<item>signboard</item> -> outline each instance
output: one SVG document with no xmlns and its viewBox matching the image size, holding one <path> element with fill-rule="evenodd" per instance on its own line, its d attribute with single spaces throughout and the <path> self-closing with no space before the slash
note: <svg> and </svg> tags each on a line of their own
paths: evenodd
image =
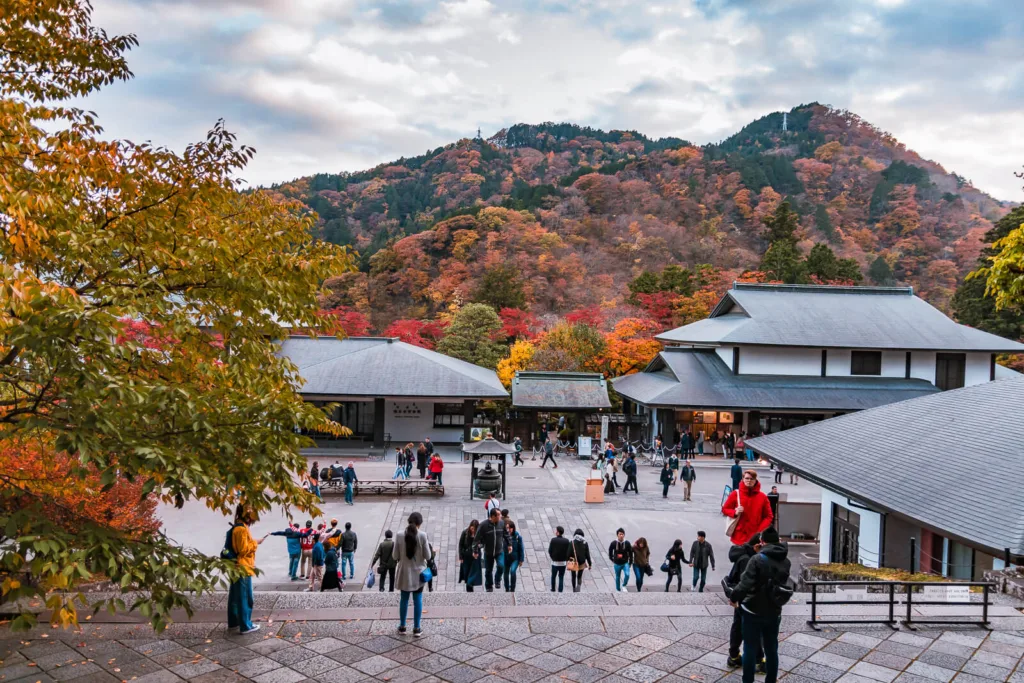
<svg viewBox="0 0 1024 683">
<path fill-rule="evenodd" d="M 957 585 L 945 584 L 947 585 L 925 586 L 922 589 L 922 597 L 927 601 L 943 601 L 953 603 L 957 603 L 970 602 L 970 591 L 968 586 L 964 585 Z"/>
<path fill-rule="evenodd" d="M 713 411 L 699 411 L 694 413 L 694 422 L 697 424 L 713 424 L 717 423 L 717 412 Z"/>
<path fill-rule="evenodd" d="M 864 602 L 868 601 L 867 587 L 841 587 L 837 586 L 835 592 L 835 599 L 842 601 L 851 601 Z"/>
<path fill-rule="evenodd" d="M 607 443 L 608 439 L 609 423 L 609 416 L 606 414 L 601 414 L 601 431 L 600 435 L 602 445 L 603 444 Z"/>
<path fill-rule="evenodd" d="M 730 424 L 735 422 L 733 413 L 729 412 L 719 412 L 719 423 Z"/>
<path fill-rule="evenodd" d="M 578 439 L 578 454 L 581 456 L 590 456 L 592 445 L 592 439 L 588 436 L 580 436 Z"/>
</svg>

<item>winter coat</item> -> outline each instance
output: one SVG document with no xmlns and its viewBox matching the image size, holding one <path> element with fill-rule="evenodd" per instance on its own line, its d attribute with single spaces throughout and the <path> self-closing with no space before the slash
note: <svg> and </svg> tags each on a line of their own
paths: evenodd
<svg viewBox="0 0 1024 683">
<path fill-rule="evenodd" d="M 438 474 L 442 472 L 444 467 L 442 459 L 438 456 L 434 456 L 430 461 L 429 466 L 429 471 L 434 474 Z"/>
<path fill-rule="evenodd" d="M 548 554 L 552 563 L 564 563 L 568 561 L 571 553 L 571 541 L 563 536 L 555 536 L 550 541 L 548 550 Z"/>
<path fill-rule="evenodd" d="M 788 558 L 788 547 L 784 544 L 766 546 L 749 560 L 737 585 L 731 592 L 731 601 L 740 604 L 744 610 L 759 616 L 779 616 L 782 610 L 770 598 L 768 592 L 769 580 L 779 586 L 784 585 L 790 577 L 791 564 Z"/>
<path fill-rule="evenodd" d="M 394 539 L 386 539 L 379 544 L 371 561 L 371 566 L 379 561 L 379 569 L 384 570 L 394 568 L 397 563 L 393 556 Z"/>
<path fill-rule="evenodd" d="M 475 536 L 471 535 L 468 528 L 464 529 L 460 537 L 458 549 L 460 559 L 464 562 L 471 561 L 474 550 Z"/>
<path fill-rule="evenodd" d="M 739 582 L 748 562 L 756 553 L 752 545 L 748 543 L 741 545 L 734 545 L 730 547 L 728 557 L 729 561 L 733 563 L 730 571 L 725 580 L 726 584 L 730 587 L 730 592 L 727 597 L 731 594 L 731 588 L 734 588 Z"/>
<path fill-rule="evenodd" d="M 688 562 L 681 546 L 675 553 L 672 547 L 666 554 L 665 559 L 669 566 L 669 573 L 680 573 L 682 564 Z M 672 559 L 673 554 L 675 554 L 675 559 Z"/>
<path fill-rule="evenodd" d="M 611 542 L 608 552 L 609 558 L 616 565 L 630 564 L 633 560 L 633 548 L 628 540 L 620 542 L 616 540 Z"/>
<path fill-rule="evenodd" d="M 342 552 L 355 552 L 358 544 L 356 533 L 350 529 L 342 533 L 341 538 L 341 548 Z"/>
<path fill-rule="evenodd" d="M 315 481 L 319 481 L 320 471 L 319 466 L 313 465 L 310 470 L 310 477 Z"/>
<path fill-rule="evenodd" d="M 733 486 L 734 489 L 738 488 L 742 481 L 743 475 L 743 467 L 737 464 L 733 464 L 730 470 L 730 474 Z"/>
<path fill-rule="evenodd" d="M 506 553 L 506 567 L 511 563 L 508 561 L 513 561 L 518 562 L 521 566 L 525 561 L 525 550 L 523 540 L 521 534 L 517 531 L 510 535 L 510 543 L 512 551 Z"/>
<path fill-rule="evenodd" d="M 433 455 L 434 451 L 434 446 L 432 442 L 429 441 L 425 443 L 425 447 L 427 451 L 427 456 Z"/>
<path fill-rule="evenodd" d="M 684 465 L 680 472 L 680 476 L 683 481 L 688 482 L 695 482 L 697 477 L 695 468 L 688 464 Z"/>
<path fill-rule="evenodd" d="M 283 536 L 286 538 L 288 555 L 299 555 L 301 552 L 301 541 L 303 536 L 308 534 L 308 531 L 300 531 L 289 528 L 283 531 L 272 532 L 272 536 Z"/>
<path fill-rule="evenodd" d="M 326 557 L 325 550 L 323 544 L 318 541 L 314 545 L 312 549 L 312 554 L 311 558 L 313 566 L 324 566 Z"/>
<path fill-rule="evenodd" d="M 554 451 L 554 444 L 549 440 L 544 443 L 544 450 L 546 455 L 553 455 Z"/>
<path fill-rule="evenodd" d="M 416 465 L 417 469 L 422 470 L 426 470 L 427 460 L 427 452 L 425 448 L 417 450 L 416 461 Z"/>
<path fill-rule="evenodd" d="M 591 566 L 592 562 L 588 545 L 583 536 L 574 536 L 571 545 L 570 556 L 576 560 L 580 567 Z"/>
<path fill-rule="evenodd" d="M 736 509 L 738 504 L 742 505 L 744 509 L 737 524 L 734 532 L 730 540 L 735 545 L 740 545 L 748 542 L 753 535 L 766 529 L 772 524 L 773 518 L 770 504 L 766 495 L 761 491 L 760 482 L 756 482 L 753 488 L 742 485 L 729 494 L 722 508 L 723 515 L 731 518 L 736 517 Z"/>
<path fill-rule="evenodd" d="M 235 562 L 241 567 L 251 576 L 255 574 L 255 557 L 258 545 L 250 533 L 249 528 L 242 524 L 236 524 L 231 531 L 232 546 L 236 555 Z"/>
<path fill-rule="evenodd" d="M 648 567 L 650 563 L 650 551 L 649 547 L 642 547 L 635 545 L 632 546 L 633 554 L 633 565 L 640 567 Z"/>
<path fill-rule="evenodd" d="M 338 571 L 338 556 L 337 552 L 334 548 L 330 548 L 325 552 L 324 567 L 325 574 Z"/>
<path fill-rule="evenodd" d="M 344 482 L 346 485 L 355 483 L 358 479 L 355 472 L 354 467 L 350 466 L 343 471 Z"/>
<path fill-rule="evenodd" d="M 670 470 L 679 470 L 679 458 L 674 455 L 669 457 L 668 463 Z"/>
<path fill-rule="evenodd" d="M 395 540 L 392 556 L 397 563 L 395 585 L 398 590 L 403 591 L 415 592 L 423 588 L 425 584 L 421 581 L 420 576 L 422 572 L 426 567 L 431 555 L 426 534 L 418 530 L 416 547 L 413 558 L 407 558 L 404 530 Z"/>
<path fill-rule="evenodd" d="M 481 523 L 474 540 L 477 553 L 485 557 L 496 557 L 504 552 L 510 544 L 508 534 L 504 525 L 500 520 L 496 525 L 488 519 Z"/>
<path fill-rule="evenodd" d="M 628 476 L 635 476 L 637 473 L 637 466 L 634 458 L 627 458 L 623 465 L 622 469 L 624 473 Z"/>
<path fill-rule="evenodd" d="M 702 544 L 698 541 L 694 541 L 691 547 L 690 563 L 696 568 L 707 569 L 710 564 L 713 571 L 715 564 L 714 552 L 711 544 L 706 541 Z"/>
<path fill-rule="evenodd" d="M 663 468 L 660 475 L 660 482 L 663 484 L 671 484 L 673 480 L 673 476 L 671 470 L 667 468 Z"/>
</svg>

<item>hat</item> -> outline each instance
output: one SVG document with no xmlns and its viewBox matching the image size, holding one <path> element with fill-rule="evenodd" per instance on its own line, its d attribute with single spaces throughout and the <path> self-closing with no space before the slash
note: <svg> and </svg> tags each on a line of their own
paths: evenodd
<svg viewBox="0 0 1024 683">
<path fill-rule="evenodd" d="M 780 537 L 778 531 L 773 527 L 769 527 L 761 533 L 761 541 L 765 544 L 778 544 L 780 541 Z"/>
</svg>

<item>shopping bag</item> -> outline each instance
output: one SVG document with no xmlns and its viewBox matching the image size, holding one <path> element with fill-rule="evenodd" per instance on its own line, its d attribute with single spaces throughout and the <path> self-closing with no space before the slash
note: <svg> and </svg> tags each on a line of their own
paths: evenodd
<svg viewBox="0 0 1024 683">
<path fill-rule="evenodd" d="M 372 589 L 375 584 L 375 574 L 371 568 L 367 573 L 367 578 L 366 576 L 365 584 L 368 589 Z"/>
</svg>

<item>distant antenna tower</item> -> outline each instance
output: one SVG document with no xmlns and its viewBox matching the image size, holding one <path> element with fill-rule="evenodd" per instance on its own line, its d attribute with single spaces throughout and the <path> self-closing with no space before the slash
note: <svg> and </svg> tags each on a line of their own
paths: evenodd
<svg viewBox="0 0 1024 683">
<path fill-rule="evenodd" d="M 482 135 L 481 130 L 478 126 L 477 138 L 478 140 L 482 139 Z"/>
<path fill-rule="evenodd" d="M 784 132 L 788 130 L 787 121 L 788 113 L 784 111 L 782 126 L 782 131 L 785 131 Z"/>
</svg>

